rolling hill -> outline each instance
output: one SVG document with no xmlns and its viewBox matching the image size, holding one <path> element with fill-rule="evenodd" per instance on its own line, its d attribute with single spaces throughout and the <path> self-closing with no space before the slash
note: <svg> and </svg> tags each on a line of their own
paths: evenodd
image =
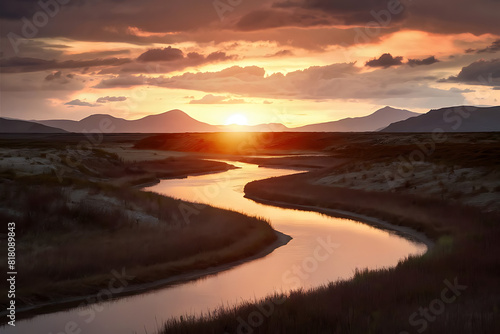
<svg viewBox="0 0 500 334">
<path fill-rule="evenodd" d="M 58 128 L 47 126 L 33 122 L 20 120 L 15 120 L 3 118 L 0 118 L 0 133 L 31 133 L 35 134 L 42 133 L 66 133 L 67 131 Z"/>
<path fill-rule="evenodd" d="M 219 131 L 218 127 L 216 126 L 201 122 L 196 120 L 180 110 L 173 110 L 160 114 L 147 116 L 143 118 L 135 120 L 128 120 L 121 118 L 117 118 L 110 115 L 102 114 L 94 114 L 79 121 L 67 120 L 52 120 L 34 121 L 47 126 L 57 127 L 72 132 L 90 132 L 113 133 L 156 133 L 215 132 Z"/>
<path fill-rule="evenodd" d="M 456 106 L 432 110 L 425 114 L 402 121 L 396 122 L 381 130 L 383 132 L 431 132 L 435 131 L 454 132 L 493 132 L 500 131 L 500 106 L 490 107 Z"/>
<path fill-rule="evenodd" d="M 348 118 L 336 121 L 308 125 L 296 128 L 290 129 L 290 131 L 305 132 L 365 132 L 376 131 L 381 129 L 392 123 L 408 119 L 420 115 L 420 114 L 401 109 L 397 109 L 387 106 L 367 116 L 352 118 Z"/>
</svg>

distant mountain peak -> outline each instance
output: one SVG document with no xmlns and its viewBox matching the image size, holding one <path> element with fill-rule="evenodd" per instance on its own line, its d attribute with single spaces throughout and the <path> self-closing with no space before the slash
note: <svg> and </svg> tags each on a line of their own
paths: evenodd
<svg viewBox="0 0 500 334">
<path fill-rule="evenodd" d="M 166 111 L 162 113 L 149 115 L 142 118 L 143 119 L 149 118 L 164 117 L 175 117 L 179 118 L 180 117 L 188 119 L 195 119 L 190 116 L 190 115 L 183 111 L 179 109 L 175 109 L 167 111 Z"/>
<path fill-rule="evenodd" d="M 189 115 L 183 111 L 179 109 L 172 109 L 172 110 L 164 112 L 164 114 L 168 113 L 175 114 Z"/>
<path fill-rule="evenodd" d="M 115 119 L 119 119 L 113 116 L 108 114 L 92 114 L 80 120 L 80 122 L 92 120 L 97 119 L 108 118 Z"/>
<path fill-rule="evenodd" d="M 215 132 L 219 130 L 216 126 L 201 122 L 193 118 L 186 113 L 178 109 L 175 109 L 158 114 L 149 115 L 139 119 L 135 119 L 131 120 L 120 118 L 105 114 L 93 114 L 79 121 L 59 120 L 36 121 L 41 124 L 58 127 L 73 132 L 86 132 L 95 130 L 100 131 L 119 133 L 172 133 L 177 132 L 181 133 L 190 132 Z M 109 119 L 110 123 L 104 130 L 101 125 L 103 119 Z"/>
<path fill-rule="evenodd" d="M 384 132 L 432 132 L 438 129 L 447 132 L 496 132 L 500 131 L 500 106 L 492 107 L 454 106 L 438 109 L 433 109 L 426 113 L 419 116 L 398 122 L 394 122 L 380 131 Z"/>
<path fill-rule="evenodd" d="M 419 114 L 407 110 L 394 108 L 389 106 L 385 106 L 369 115 L 360 117 L 350 117 L 335 121 L 308 125 L 290 130 L 292 131 L 323 132 L 365 132 L 376 131 L 387 126 L 391 123 L 407 119 L 411 117 L 418 116 Z"/>
<path fill-rule="evenodd" d="M 154 116 L 169 115 L 173 115 L 177 114 L 182 115 L 188 115 L 185 112 L 179 109 L 172 109 L 174 110 L 170 110 L 162 112 L 158 114 L 152 114 L 147 116 Z"/>
<path fill-rule="evenodd" d="M 395 108 L 388 106 L 382 107 L 384 108 L 379 109 L 372 114 L 371 115 L 383 114 L 392 113 L 414 113 L 408 110 Z"/>
</svg>

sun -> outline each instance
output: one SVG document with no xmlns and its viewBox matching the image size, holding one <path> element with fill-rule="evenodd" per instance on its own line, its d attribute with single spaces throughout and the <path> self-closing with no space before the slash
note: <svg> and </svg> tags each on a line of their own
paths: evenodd
<svg viewBox="0 0 500 334">
<path fill-rule="evenodd" d="M 248 122 L 247 117 L 241 114 L 233 114 L 226 119 L 225 125 L 248 125 Z"/>
</svg>

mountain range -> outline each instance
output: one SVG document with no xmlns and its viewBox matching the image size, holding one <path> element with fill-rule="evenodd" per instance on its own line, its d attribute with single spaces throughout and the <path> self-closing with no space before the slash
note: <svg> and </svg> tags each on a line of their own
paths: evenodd
<svg viewBox="0 0 500 334">
<path fill-rule="evenodd" d="M 134 133 L 149 133 L 204 132 L 283 132 L 287 131 L 308 132 L 351 132 L 374 131 L 386 126 L 391 123 L 414 116 L 419 114 L 404 110 L 385 107 L 368 116 L 355 118 L 349 118 L 337 121 L 309 125 L 296 128 L 289 128 L 280 123 L 276 123 L 253 125 L 213 125 L 196 120 L 180 110 L 173 110 L 160 114 L 147 116 L 136 120 L 128 120 L 104 114 L 97 114 L 89 116 L 79 121 L 69 120 L 32 120 L 33 124 L 38 124 L 53 128 L 57 128 L 69 132 Z"/>
<path fill-rule="evenodd" d="M 362 117 L 350 118 L 330 122 L 314 124 L 293 128 L 289 128 L 282 124 L 276 123 L 253 125 L 213 125 L 196 120 L 181 110 L 173 110 L 160 114 L 147 116 L 136 120 L 128 120 L 104 114 L 97 114 L 89 116 L 79 121 L 69 120 L 37 120 L 29 121 L 0 118 L 0 133 L 55 133 L 74 132 L 78 133 L 87 132 L 114 133 L 176 133 L 199 132 L 280 132 L 372 132 L 376 131 L 389 132 L 431 132 L 438 129 L 448 132 L 477 132 L 500 131 L 500 106 L 486 108 L 482 107 L 460 106 L 432 110 L 425 114 L 419 114 L 407 110 L 385 107 L 367 116 Z"/>
<path fill-rule="evenodd" d="M 56 127 L 71 132 L 80 132 L 123 133 L 164 133 L 187 132 L 216 132 L 217 128 L 212 125 L 198 121 L 191 117 L 187 114 L 180 110 L 172 110 L 161 114 L 152 115 L 136 120 L 128 120 L 121 118 L 117 118 L 110 115 L 102 114 L 97 114 L 89 116 L 79 121 L 67 120 L 51 120 L 33 121 L 47 126 Z"/>
<path fill-rule="evenodd" d="M 352 118 L 347 118 L 336 121 L 308 125 L 292 129 L 291 131 L 304 132 L 367 132 L 376 131 L 381 129 L 392 123 L 408 119 L 412 117 L 419 116 L 420 114 L 406 110 L 392 108 L 387 106 L 367 116 Z"/>
</svg>

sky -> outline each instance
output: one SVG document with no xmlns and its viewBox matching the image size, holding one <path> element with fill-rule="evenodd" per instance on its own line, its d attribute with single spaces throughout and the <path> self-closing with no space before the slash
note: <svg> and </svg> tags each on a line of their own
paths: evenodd
<svg viewBox="0 0 500 334">
<path fill-rule="evenodd" d="M 232 120 L 248 124 L 281 123 L 290 127 L 367 115 L 386 105 L 418 112 L 455 105 L 499 105 L 500 94 L 500 0 L 405 0 L 400 2 L 395 0 L 250 0 L 19 0 L 0 2 L 0 116 L 22 119 L 81 119 L 92 114 L 107 114 L 132 120 L 174 109 L 181 109 L 198 120 L 212 124 L 226 124 Z"/>
</svg>

